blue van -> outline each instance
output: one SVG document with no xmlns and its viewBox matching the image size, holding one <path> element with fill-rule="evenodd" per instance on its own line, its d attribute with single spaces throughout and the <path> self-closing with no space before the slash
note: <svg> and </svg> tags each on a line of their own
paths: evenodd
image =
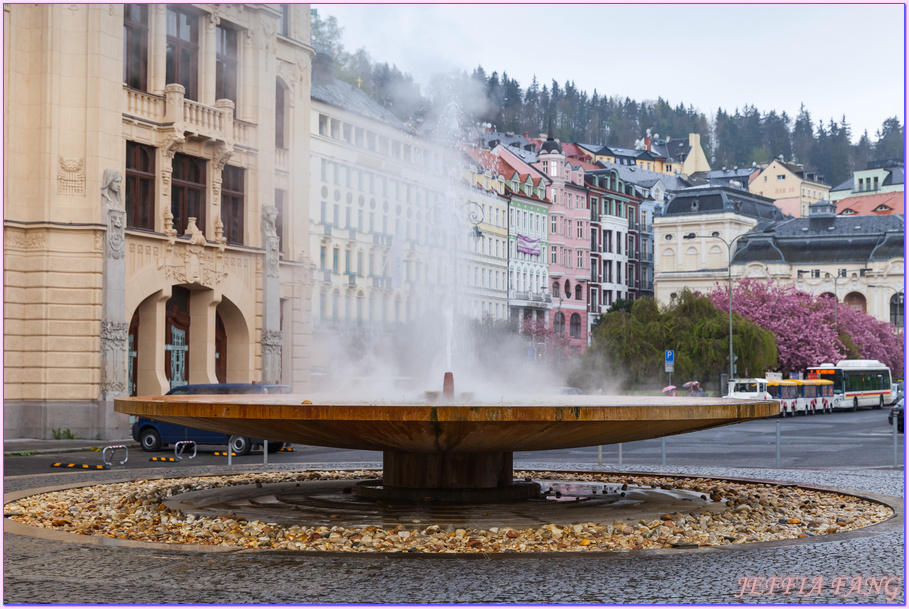
<svg viewBox="0 0 909 609">
<path fill-rule="evenodd" d="M 232 452 L 238 455 L 247 455 L 255 447 L 260 447 L 264 444 L 263 440 L 239 436 L 230 436 L 223 433 L 203 430 L 140 417 L 132 424 L 132 438 L 140 444 L 143 451 L 150 452 L 158 451 L 170 444 L 182 441 L 193 441 L 197 444 L 229 445 Z M 224 384 L 202 384 L 177 386 L 165 395 L 189 395 L 291 393 L 291 389 L 288 385 L 244 383 L 228 383 Z M 269 452 L 276 452 L 283 446 L 283 442 L 269 440 L 268 447 Z"/>
</svg>

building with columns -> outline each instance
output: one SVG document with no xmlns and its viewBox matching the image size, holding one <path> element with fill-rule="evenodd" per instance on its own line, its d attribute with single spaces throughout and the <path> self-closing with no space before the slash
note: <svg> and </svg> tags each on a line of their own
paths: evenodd
<svg viewBox="0 0 909 609">
<path fill-rule="evenodd" d="M 706 186 L 693 188 L 678 194 L 654 222 L 657 250 L 656 299 L 666 304 L 683 288 L 703 292 L 710 292 L 718 285 L 725 285 L 731 272 L 733 282 L 744 277 L 770 280 L 817 295 L 825 294 L 835 298 L 839 306 L 849 306 L 894 325 L 895 332 L 903 329 L 904 244 L 905 226 L 903 215 L 857 216 L 836 216 L 833 204 L 822 202 L 811 205 L 807 219 L 784 216 L 772 201 L 738 189 Z"/>
<path fill-rule="evenodd" d="M 310 291 L 312 270 L 308 245 L 310 46 L 309 12 L 307 5 L 67 5 L 4 5 L 5 152 L 4 221 L 5 306 L 4 431 L 7 436 L 50 437 L 52 428 L 65 428 L 82 437 L 121 438 L 129 433 L 128 417 L 113 413 L 113 397 L 161 394 L 182 383 L 283 382 L 302 392 L 309 388 Z"/>
</svg>

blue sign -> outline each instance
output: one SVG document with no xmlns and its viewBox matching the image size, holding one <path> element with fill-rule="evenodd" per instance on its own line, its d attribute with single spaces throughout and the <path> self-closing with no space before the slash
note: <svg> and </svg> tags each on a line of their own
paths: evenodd
<svg viewBox="0 0 909 609">
<path fill-rule="evenodd" d="M 674 350 L 666 350 L 665 353 L 665 363 L 668 364 L 674 364 Z"/>
<path fill-rule="evenodd" d="M 533 348 L 526 348 L 526 356 L 528 360 L 533 361 L 535 358 L 535 349 Z"/>
</svg>

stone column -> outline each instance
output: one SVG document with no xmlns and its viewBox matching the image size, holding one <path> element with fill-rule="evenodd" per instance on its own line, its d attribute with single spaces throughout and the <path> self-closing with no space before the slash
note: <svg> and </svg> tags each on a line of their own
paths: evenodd
<svg viewBox="0 0 909 609">
<path fill-rule="evenodd" d="M 101 341 L 101 399 L 106 400 L 122 396 L 127 389 L 127 345 L 128 325 L 125 308 L 125 235 L 126 213 L 121 204 L 121 174 L 116 170 L 108 169 L 103 173 L 102 203 L 108 226 L 105 238 L 102 295 L 102 314 L 100 335 Z"/>
<path fill-rule="evenodd" d="M 118 418 L 113 409 L 113 398 L 128 396 L 127 346 L 129 325 L 126 319 L 125 302 L 125 235 L 126 213 L 121 204 L 121 174 L 118 170 L 108 169 L 103 172 L 101 195 L 102 211 L 107 223 L 107 230 L 104 236 L 104 253 L 102 283 L 102 307 L 100 329 L 100 386 L 99 397 L 94 413 L 92 425 L 98 437 L 107 438 L 115 433 Z"/>
<path fill-rule="evenodd" d="M 279 241 L 276 231 L 277 208 L 271 205 L 264 205 L 261 223 L 265 253 L 263 272 L 261 358 L 261 383 L 277 383 L 281 382 L 282 344 L 282 337 L 280 325 Z"/>
</svg>

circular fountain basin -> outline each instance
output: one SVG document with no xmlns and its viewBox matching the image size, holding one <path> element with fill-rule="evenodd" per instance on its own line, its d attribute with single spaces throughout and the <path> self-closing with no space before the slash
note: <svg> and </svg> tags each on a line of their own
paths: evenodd
<svg viewBox="0 0 909 609">
<path fill-rule="evenodd" d="M 455 501 L 475 501 L 477 492 L 495 488 L 507 500 L 540 492 L 535 487 L 523 493 L 512 487 L 513 451 L 549 450 L 636 441 L 695 431 L 779 414 L 779 402 L 707 398 L 630 396 L 519 396 L 508 401 L 381 401 L 367 402 L 323 400 L 314 395 L 212 395 L 136 397 L 115 399 L 115 411 L 213 431 L 286 442 L 340 448 L 383 451 L 383 478 L 380 492 L 408 499 L 427 497 Z"/>
</svg>

